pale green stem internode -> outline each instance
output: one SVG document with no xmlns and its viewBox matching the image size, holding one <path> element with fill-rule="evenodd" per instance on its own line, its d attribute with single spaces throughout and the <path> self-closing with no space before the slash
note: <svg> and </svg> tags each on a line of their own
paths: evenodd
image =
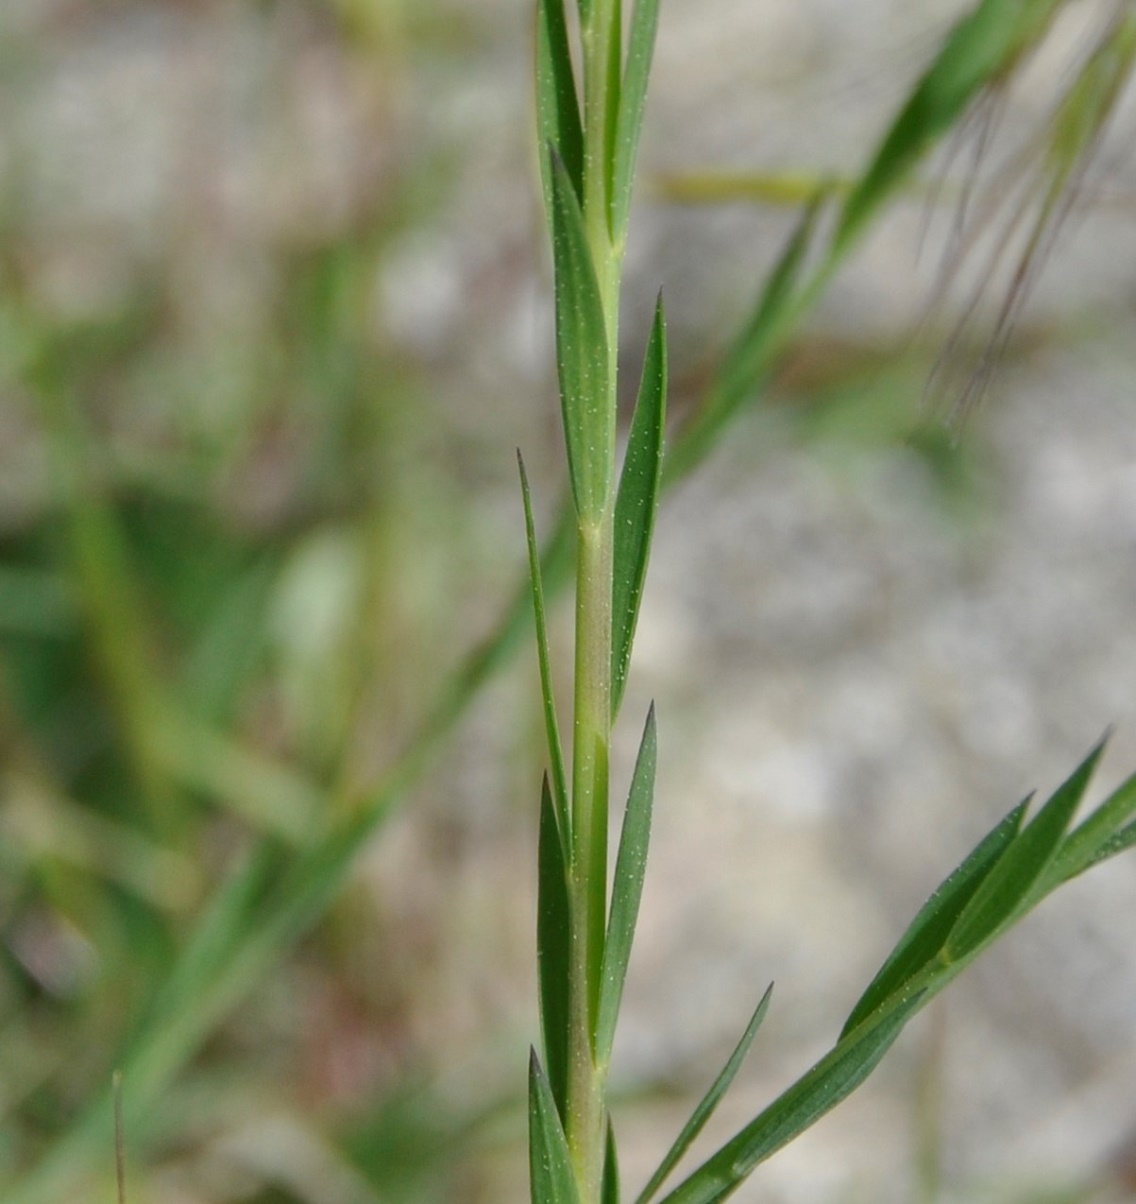
<svg viewBox="0 0 1136 1204">
<path fill-rule="evenodd" d="M 619 0 L 592 0 L 581 24 L 584 106 L 583 210 L 587 237 L 602 302 L 608 351 L 600 412 L 610 459 L 601 472 L 607 485 L 600 514 L 578 516 L 575 631 L 576 649 L 573 731 L 572 826 L 569 893 L 571 958 L 569 984 L 570 1025 L 566 1136 L 582 1202 L 600 1200 L 607 1120 L 605 1101 L 607 1066 L 597 1064 L 594 1045 L 607 908 L 607 841 L 609 789 L 609 754 L 612 705 L 612 603 L 614 523 L 614 456 L 617 392 L 618 319 L 621 259 L 611 235 L 610 143 L 614 135 L 620 63 L 621 15 Z"/>
</svg>

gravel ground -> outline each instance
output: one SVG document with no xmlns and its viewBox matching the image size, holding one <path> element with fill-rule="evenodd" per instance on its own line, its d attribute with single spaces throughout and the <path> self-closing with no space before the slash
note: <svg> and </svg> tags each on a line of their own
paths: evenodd
<svg viewBox="0 0 1136 1204">
<path fill-rule="evenodd" d="M 965 437 L 975 443 L 980 500 L 961 517 L 946 509 L 924 462 L 907 449 L 799 449 L 769 416 L 752 416 L 663 508 L 627 715 L 657 699 L 662 735 L 657 837 L 618 1058 L 623 1073 L 698 1081 L 722 1056 L 770 978 L 779 984 L 765 1034 L 718 1130 L 743 1119 L 820 1052 L 914 909 L 990 823 L 1030 789 L 1050 790 L 1111 723 L 1117 731 L 1095 798 L 1136 760 L 1136 354 L 1130 334 L 1136 229 L 1130 209 L 1092 210 L 1053 264 L 1030 321 L 1091 320 L 1091 334 L 1052 341 L 1009 364 Z M 352 88 L 300 17 L 262 28 L 173 4 L 98 25 L 94 37 L 59 36 L 1 151 L 35 147 L 28 179 L 49 266 L 39 284 L 49 302 L 74 309 L 109 294 L 130 264 L 170 245 L 196 154 L 209 166 L 197 197 L 226 234 L 192 244 L 179 261 L 194 287 L 212 290 L 214 321 L 238 320 L 256 283 L 257 245 L 313 223 L 345 222 L 344 202 L 411 153 L 443 158 L 451 180 L 431 217 L 392 248 L 377 286 L 394 340 L 429 373 L 456 448 L 478 461 L 476 511 L 493 542 L 508 523 L 501 580 L 519 564 L 510 448 L 524 442 L 538 477 L 558 457 L 555 419 L 532 402 L 549 396 L 550 324 L 528 145 L 528 18 L 521 0 L 483 0 L 474 16 L 460 11 L 470 41 L 409 60 L 400 78 Z M 1136 868 L 1129 858 L 1073 886 L 976 968 L 905 1040 L 861 1097 L 774 1161 L 736 1199 L 766 1204 L 910 1199 L 919 1084 L 937 1076 L 950 1181 L 970 1188 L 1094 1172 L 1136 1131 Z M 644 156 L 651 173 L 698 166 L 853 168 L 959 2 L 674 0 L 665 5 Z M 629 264 L 627 338 L 632 341 L 661 282 L 668 292 L 678 375 L 697 372 L 705 342 L 737 310 L 782 239 L 788 216 L 728 210 L 714 216 L 653 202 L 645 191 Z M 816 329 L 845 338 L 899 338 L 935 275 L 918 256 L 921 214 L 915 205 L 872 240 L 820 310 Z M 463 822 L 485 838 L 446 898 L 469 904 L 454 940 L 524 900 L 527 880 L 485 903 L 519 852 L 493 810 Z M 628 1121 L 627 1169 L 645 1169 L 678 1115 L 659 1105 Z M 485 969 L 457 957 L 434 990 L 477 994 L 486 1013 L 503 1004 Z M 250 101 L 278 64 L 276 55 L 298 62 L 288 106 L 270 113 Z M 1007 121 L 1011 132 L 1044 110 L 1044 62 Z M 425 841 L 403 826 L 374 860 L 386 873 Z M 528 923 L 513 922 L 501 963 L 518 968 L 527 956 Z M 493 793 L 509 774 L 481 768 L 462 788 Z M 223 264 L 237 231 L 243 254 L 205 284 L 201 255 Z M 532 1019 L 527 979 L 505 1007 Z M 1131 186 L 1131 168 L 1119 153 L 1107 179 Z M 28 2 L 11 7 L 12 22 L 41 19 Z M 15 507 L 35 492 L 8 479 Z M 445 1003 L 431 1020 L 457 1024 Z"/>
</svg>

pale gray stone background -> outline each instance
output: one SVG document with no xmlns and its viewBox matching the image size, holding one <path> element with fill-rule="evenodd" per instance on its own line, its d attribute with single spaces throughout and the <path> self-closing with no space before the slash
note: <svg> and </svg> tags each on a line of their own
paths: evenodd
<svg viewBox="0 0 1136 1204">
<path fill-rule="evenodd" d="M 1136 343 L 1132 338 L 1136 211 L 1118 204 L 1079 216 L 1026 320 L 1076 326 L 1007 366 L 963 438 L 975 441 L 981 499 L 969 518 L 952 517 L 908 449 L 796 448 L 772 418 L 750 417 L 664 505 L 619 753 L 627 767 L 648 698 L 660 708 L 661 756 L 655 849 L 617 1059 L 625 1079 L 672 1077 L 689 1092 L 710 1079 L 770 978 L 778 983 L 767 1027 L 715 1133 L 727 1134 L 826 1049 L 860 990 L 922 899 L 990 824 L 1030 789 L 1050 790 L 1111 723 L 1117 731 L 1094 798 L 1136 762 Z M 529 142 L 529 5 L 518 0 L 438 5 L 462 36 L 406 63 L 390 91 L 390 141 L 379 141 L 319 48 L 304 57 L 288 106 L 271 113 L 216 85 L 240 79 L 249 96 L 299 36 L 283 21 L 265 31 L 235 8 L 225 39 L 189 5 L 157 7 L 64 44 L 0 139 L 0 155 L 26 154 L 45 239 L 59 239 L 53 296 L 77 309 L 171 237 L 195 152 L 212 165 L 206 201 L 253 233 L 337 220 L 360 178 L 407 154 L 442 155 L 452 178 L 434 213 L 391 251 L 376 287 L 392 336 L 425 367 L 462 455 L 476 461 L 478 547 L 497 583 L 468 629 L 484 625 L 522 561 L 511 448 L 522 443 L 537 481 L 560 471 L 550 377 L 550 313 Z M 938 1032 L 946 1167 L 961 1199 L 1009 1199 L 1009 1185 L 1093 1173 L 1136 1132 L 1136 865 L 1130 857 L 1071 887 L 977 967 L 908 1033 L 863 1094 L 770 1164 L 736 1198 L 763 1204 L 910 1200 L 917 1088 Z M 683 210 L 651 199 L 651 174 L 697 167 L 854 169 L 961 3 L 945 0 L 665 0 L 644 154 L 645 176 L 628 267 L 627 353 L 636 355 L 656 288 L 667 287 L 677 378 L 694 373 L 742 308 L 789 227 L 786 213 Z M 500 801 L 532 786 L 505 763 L 516 748 L 500 725 L 533 699 L 530 672 L 493 693 L 449 758 L 455 783 L 422 804 L 427 817 L 458 807 L 468 861 L 442 884 L 408 886 L 405 907 L 449 913 L 455 954 L 439 969 L 420 1021 L 424 1032 L 480 1033 L 505 1019 L 518 1033 L 532 1031 L 529 822 Z M 900 340 L 935 278 L 919 247 L 921 208 L 901 206 L 843 275 L 812 324 L 822 333 Z M 386 899 L 429 864 L 429 842 L 408 814 L 371 858 Z M 655 1104 L 626 1113 L 624 1158 L 630 1179 L 650 1168 L 682 1114 Z M 206 288 L 236 323 L 257 283 L 256 260 L 219 266 Z M 1010 133 L 1046 111 L 1046 60 L 1041 61 L 1006 121 Z M 1132 196 L 1131 158 L 1123 141 L 1110 152 L 1107 179 Z M 35 476 L 14 462 L 3 489 L 25 505 Z M 4 20 L 33 20 L 35 0 L 6 0 Z M 1064 38 L 1076 39 L 1093 6 L 1074 6 Z"/>
</svg>

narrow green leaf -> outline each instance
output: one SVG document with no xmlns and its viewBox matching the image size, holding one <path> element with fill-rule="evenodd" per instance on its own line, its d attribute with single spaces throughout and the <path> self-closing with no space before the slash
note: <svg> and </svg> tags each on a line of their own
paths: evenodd
<svg viewBox="0 0 1136 1204">
<path fill-rule="evenodd" d="M 549 1085 L 536 1053 L 533 1049 L 530 1054 L 529 1087 L 529 1125 L 530 1187 L 532 1204 L 579 1204 L 579 1198 L 563 1127 Z"/>
<path fill-rule="evenodd" d="M 912 1015 L 923 1005 L 924 997 L 917 993 L 881 1017 L 863 1025 L 840 1041 L 828 1054 L 664 1199 L 664 1204 L 715 1204 L 730 1195 L 747 1176 L 763 1161 L 807 1129 L 855 1090 L 872 1072 Z"/>
<path fill-rule="evenodd" d="M 610 493 L 614 447 L 614 408 L 608 397 L 608 348 L 602 300 L 589 248 L 582 210 L 563 161 L 553 149 L 551 155 L 553 252 L 555 276 L 557 355 L 563 417 L 571 483 L 578 517 L 583 521 L 598 522 Z"/>
<path fill-rule="evenodd" d="M 552 791 L 557 821 L 565 842 L 570 844 L 570 816 L 565 766 L 557 718 L 551 668 L 539 550 L 535 532 L 529 484 L 519 448 L 517 454 L 523 500 L 533 608 L 537 638 L 538 658 L 546 735 L 552 771 Z"/>
<path fill-rule="evenodd" d="M 1136 773 L 1124 782 L 1067 837 L 1046 876 L 1047 889 L 1052 889 L 1062 882 L 1078 875 L 1097 862 L 1122 850 L 1127 845 L 1122 839 L 1115 849 L 1112 844 L 1133 829 L 1125 827 L 1136 813 Z"/>
<path fill-rule="evenodd" d="M 977 890 L 956 922 L 944 946 L 942 956 L 946 962 L 963 959 L 991 939 L 1014 915 L 1055 856 L 1104 748 L 1102 740 L 1051 797 L 1015 840 Z"/>
<path fill-rule="evenodd" d="M 858 233 L 872 213 L 886 201 L 935 142 L 956 125 L 965 110 L 984 88 L 996 86 L 1032 46 L 1043 36 L 1059 6 L 1059 0 L 986 0 L 956 24 L 933 62 L 926 71 L 888 131 L 868 170 L 846 201 L 834 241 L 834 248 L 846 246 Z"/>
<path fill-rule="evenodd" d="M 569 1028 L 568 995 L 570 948 L 569 906 L 565 846 L 557 822 L 546 775 L 542 785 L 538 848 L 538 894 L 537 947 L 540 1007 L 543 1040 L 549 1080 L 554 1098 L 562 1113 L 566 1106 L 567 1091 Z"/>
<path fill-rule="evenodd" d="M 720 1073 L 693 1112 L 657 1169 L 636 1200 L 636 1204 L 648 1204 L 700 1133 L 728 1089 L 745 1059 L 768 1010 L 773 988 L 772 983 L 762 997 L 743 1034 Z"/>
<path fill-rule="evenodd" d="M 538 0 L 536 78 L 538 147 L 553 146 L 564 163 L 568 177 L 578 199 L 583 197 L 584 142 L 577 89 L 569 45 L 563 0 Z M 540 157 L 545 209 L 551 227 L 552 221 L 552 169 L 550 159 L 544 153 Z"/>
<path fill-rule="evenodd" d="M 609 237 L 615 242 L 612 220 L 614 209 L 613 192 L 617 168 L 618 146 L 618 126 L 621 103 L 623 62 L 622 45 L 623 31 L 622 0 L 609 0 L 611 7 L 610 35 L 607 46 L 603 152 L 605 215 Z"/>
<path fill-rule="evenodd" d="M 939 954 L 958 918 L 999 859 L 1017 836 L 1029 799 L 1026 799 L 1000 821 L 953 872 L 943 881 L 920 910 L 850 1014 L 841 1033 L 841 1038 L 846 1036 L 930 963 Z"/>
<path fill-rule="evenodd" d="M 622 700 L 646 572 L 661 480 L 667 384 L 667 362 L 665 317 L 660 293 L 644 361 L 643 370 L 616 499 L 613 563 L 612 716 L 614 722 Z"/>
<path fill-rule="evenodd" d="M 606 1066 L 609 1061 L 643 889 L 651 824 L 654 781 L 657 756 L 657 741 L 654 709 L 653 704 L 649 711 L 634 770 L 624 817 L 614 876 L 610 914 L 604 948 L 595 1038 L 596 1065 Z"/>
<path fill-rule="evenodd" d="M 620 1204 L 620 1182 L 617 1149 L 613 1123 L 609 1114 L 607 1125 L 607 1136 L 602 1191 L 602 1204 Z"/>
<path fill-rule="evenodd" d="M 1136 822 L 1120 830 L 1100 846 L 1086 868 L 1090 868 L 1101 862 L 1119 854 L 1136 845 Z"/>
<path fill-rule="evenodd" d="M 626 63 L 621 89 L 614 152 L 614 170 L 611 224 L 613 241 L 618 247 L 625 242 L 649 77 L 657 31 L 659 0 L 635 0 L 630 27 Z"/>
</svg>

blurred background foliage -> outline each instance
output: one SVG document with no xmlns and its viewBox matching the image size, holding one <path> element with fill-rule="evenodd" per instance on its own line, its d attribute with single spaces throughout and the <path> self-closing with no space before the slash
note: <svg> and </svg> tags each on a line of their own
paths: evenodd
<svg viewBox="0 0 1136 1204">
<path fill-rule="evenodd" d="M 0 1178 L 17 1179 L 104 1088 L 207 905 L 255 845 L 272 845 L 282 866 L 344 818 L 406 743 L 429 697 L 490 612 L 514 549 L 490 557 L 485 517 L 470 500 L 481 466 L 464 445 L 486 435 L 470 411 L 485 402 L 430 377 L 431 359 L 461 352 L 392 335 L 388 311 L 402 309 L 401 289 L 382 275 L 393 248 L 427 234 L 455 181 L 452 152 L 415 107 L 419 61 L 438 71 L 483 33 L 469 15 L 437 5 L 345 0 L 344 4 L 7 4 L 0 19 L 3 178 L 0 182 L 0 632 L 4 660 L 0 728 L 4 751 L 0 891 Z M 459 1188 L 455 1139 L 496 1107 L 498 1086 L 449 1108 L 433 1086 L 443 1058 L 426 1055 L 418 994 L 430 992 L 441 939 L 430 886 L 392 906 L 358 886 L 228 1024 L 209 1034 L 191 1072 L 159 1107 L 156 1161 L 181 1187 L 135 1186 L 134 1198 L 322 1199 L 405 1189 L 413 1199 L 477 1198 L 476 1177 Z M 462 820 L 441 818 L 429 837 L 432 869 L 461 858 Z M 427 1041 L 436 1056 L 462 1035 Z"/>
<path fill-rule="evenodd" d="M 518 1054 L 531 1034 L 531 788 L 541 760 L 531 665 L 498 680 L 491 707 L 465 704 L 494 661 L 461 661 L 503 614 L 523 559 L 511 448 L 523 441 L 533 480 L 561 480 L 549 350 L 550 314 L 530 152 L 529 22 L 524 5 L 412 0 L 6 0 L 0 12 L 0 1169 L 1 1199 L 109 1198 L 114 1170 L 105 1096 L 112 1069 L 125 1058 L 132 1201 L 472 1201 L 522 1197 Z M 770 395 L 780 414 L 766 441 L 878 446 L 900 437 L 957 514 L 971 513 L 985 452 L 979 436 L 965 454 L 919 409 L 927 356 L 897 356 L 885 337 L 840 331 L 799 338 Z M 684 318 L 679 305 L 676 411 L 691 407 L 707 374 L 707 315 Z M 764 254 L 770 261 L 793 215 L 773 210 Z M 411 803 L 354 864 L 351 854 L 400 804 Z M 1006 353 L 1028 355 L 1042 333 L 1028 331 Z M 644 301 L 658 283 L 633 262 Z"/>
</svg>

